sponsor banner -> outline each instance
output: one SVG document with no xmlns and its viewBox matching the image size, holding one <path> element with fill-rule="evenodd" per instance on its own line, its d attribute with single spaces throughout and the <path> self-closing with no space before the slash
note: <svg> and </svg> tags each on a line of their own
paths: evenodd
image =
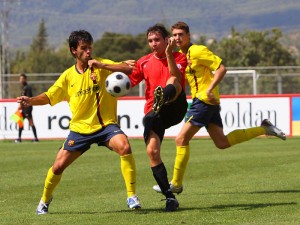
<svg viewBox="0 0 300 225">
<path fill-rule="evenodd" d="M 259 126 L 261 122 L 264 118 L 269 118 L 271 122 L 283 130 L 287 135 L 291 135 L 291 127 L 290 97 L 258 97 L 250 98 L 225 98 L 221 100 L 221 113 L 224 129 L 224 133 L 226 134 L 233 130 Z M 40 106 L 34 106 L 33 111 L 33 118 L 37 131 L 38 137 L 42 139 L 44 138 L 63 139 L 67 136 L 69 132 L 68 128 L 71 115 L 67 102 L 62 102 L 52 107 L 50 105 Z M 118 117 L 121 128 L 129 137 L 134 137 L 143 138 L 143 122 L 142 124 L 145 100 L 138 99 L 136 100 L 120 99 L 118 102 Z M 18 132 L 18 128 L 16 123 L 10 120 L 10 116 L 15 113 L 18 106 L 17 102 L 0 102 L 0 139 L 13 139 L 17 138 Z M 166 130 L 165 137 L 175 137 L 180 130 L 184 122 Z M 24 124 L 24 130 L 22 134 L 22 138 L 27 139 L 33 139 L 33 134 L 26 118 Z M 207 129 L 202 128 L 195 136 L 208 136 Z M 190 98 L 188 103 L 191 104 Z"/>
<path fill-rule="evenodd" d="M 293 97 L 292 100 L 292 125 L 293 135 L 298 136 L 300 136 L 300 97 Z"/>
</svg>

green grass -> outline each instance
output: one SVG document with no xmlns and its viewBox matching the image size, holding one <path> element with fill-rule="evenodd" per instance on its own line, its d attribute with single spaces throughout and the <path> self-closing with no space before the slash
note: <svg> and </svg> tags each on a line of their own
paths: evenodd
<svg viewBox="0 0 300 225">
<path fill-rule="evenodd" d="M 0 224 L 22 225 L 31 224 L 85 224 L 152 224 L 259 224 L 263 225 L 270 224 L 300 224 L 300 138 L 290 138 L 286 142 L 273 138 L 258 138 L 223 151 L 217 150 L 210 139 L 194 139 L 191 143 L 191 155 L 184 183 L 184 192 L 178 196 L 181 208 L 176 212 L 166 214 L 163 210 L 165 202 L 160 200 L 164 197 L 151 189 L 155 183 L 148 161 L 143 140 L 131 140 L 137 166 L 137 189 L 143 208 L 138 211 L 130 211 L 126 205 L 126 194 L 122 176 L 120 172 L 120 162 L 117 155 L 103 147 L 94 146 L 65 171 L 60 184 L 56 188 L 53 201 L 50 207 L 50 214 L 37 216 L 35 210 L 41 196 L 44 181 L 47 171 L 52 164 L 57 151 L 63 141 L 42 141 L 38 143 L 24 142 L 20 144 L 5 142 L 0 142 Z M 167 139 L 163 141 L 162 156 L 171 178 L 175 151 L 174 139 Z"/>
</svg>

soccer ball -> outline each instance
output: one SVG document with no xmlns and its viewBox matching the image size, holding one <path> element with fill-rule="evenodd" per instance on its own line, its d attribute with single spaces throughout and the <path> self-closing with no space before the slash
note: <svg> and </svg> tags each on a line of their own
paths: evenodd
<svg viewBox="0 0 300 225">
<path fill-rule="evenodd" d="M 115 97 L 120 97 L 128 94 L 130 90 L 131 85 L 130 80 L 127 75 L 121 72 L 113 72 L 113 73 L 109 75 L 106 79 L 106 89 L 109 94 Z"/>
</svg>

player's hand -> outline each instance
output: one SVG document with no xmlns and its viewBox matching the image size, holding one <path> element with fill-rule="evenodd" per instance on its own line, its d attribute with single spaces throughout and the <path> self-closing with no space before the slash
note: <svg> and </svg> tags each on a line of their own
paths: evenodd
<svg viewBox="0 0 300 225">
<path fill-rule="evenodd" d="M 219 101 L 215 98 L 214 94 L 210 91 L 207 91 L 207 95 L 208 99 L 209 102 L 214 105 L 218 105 L 219 103 Z"/>
<path fill-rule="evenodd" d="M 126 64 L 130 67 L 133 68 L 137 67 L 136 66 L 136 60 L 126 60 L 122 62 Z"/>
<path fill-rule="evenodd" d="M 23 107 L 27 107 L 31 106 L 30 102 L 30 98 L 26 96 L 19 96 L 21 97 L 17 97 L 17 102 L 20 103 L 21 106 Z"/>
<path fill-rule="evenodd" d="M 88 61 L 88 66 L 91 68 L 95 68 L 99 69 L 100 68 L 104 68 L 105 64 L 102 63 L 94 59 L 92 59 Z"/>
<path fill-rule="evenodd" d="M 166 53 L 171 53 L 176 47 L 176 42 L 174 37 L 169 37 L 168 41 L 168 45 L 166 49 Z"/>
</svg>

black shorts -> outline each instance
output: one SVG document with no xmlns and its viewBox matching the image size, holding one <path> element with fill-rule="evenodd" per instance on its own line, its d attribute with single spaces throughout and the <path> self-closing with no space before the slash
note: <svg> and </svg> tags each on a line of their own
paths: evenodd
<svg viewBox="0 0 300 225">
<path fill-rule="evenodd" d="M 32 106 L 28 106 L 30 107 L 22 108 L 22 113 L 23 117 L 28 119 L 32 118 L 32 113 L 33 107 Z"/>
<path fill-rule="evenodd" d="M 181 92 L 181 93 L 176 100 L 168 104 L 163 105 L 162 108 L 158 114 L 157 114 L 152 111 L 146 114 L 143 120 L 144 128 L 144 140 L 146 143 L 149 136 L 150 130 L 152 130 L 159 136 L 161 143 L 162 141 L 164 136 L 165 130 L 172 126 L 176 125 L 182 121 L 187 111 L 188 104 L 186 99 L 186 95 L 185 92 Z"/>
</svg>

